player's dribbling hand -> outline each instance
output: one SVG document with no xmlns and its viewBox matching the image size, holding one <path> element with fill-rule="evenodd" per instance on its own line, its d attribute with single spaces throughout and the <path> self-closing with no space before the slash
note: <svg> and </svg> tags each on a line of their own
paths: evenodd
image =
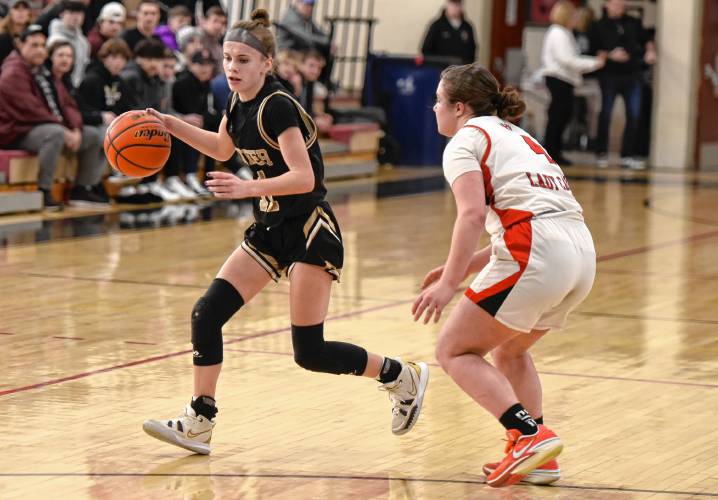
<svg viewBox="0 0 718 500">
<path fill-rule="evenodd" d="M 423 323 L 426 324 L 434 317 L 434 323 L 439 321 L 442 312 L 444 308 L 452 298 L 455 292 L 455 288 L 447 285 L 440 280 L 435 283 L 423 291 L 415 301 L 412 307 L 412 313 L 414 316 L 414 321 L 418 321 L 426 310 L 426 313 Z"/>
<path fill-rule="evenodd" d="M 421 287 L 422 290 L 426 289 L 427 287 L 438 280 L 442 275 L 444 269 L 444 265 L 442 265 L 434 269 L 433 269 L 427 273 L 422 282 Z"/>
<path fill-rule="evenodd" d="M 152 108 L 147 108 L 146 107 L 145 112 L 150 115 L 161 121 L 164 126 L 169 130 L 169 123 L 170 115 L 163 114 L 156 110 Z"/>
<path fill-rule="evenodd" d="M 209 190 L 213 193 L 215 197 L 225 199 L 238 199 L 250 197 L 251 195 L 248 189 L 248 183 L 236 176 L 227 172 L 213 171 L 207 174 L 212 179 L 205 182 Z"/>
</svg>

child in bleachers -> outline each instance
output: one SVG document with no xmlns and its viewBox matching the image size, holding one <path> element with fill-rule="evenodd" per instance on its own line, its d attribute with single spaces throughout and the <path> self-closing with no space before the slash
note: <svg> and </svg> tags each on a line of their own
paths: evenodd
<svg viewBox="0 0 718 500">
<path fill-rule="evenodd" d="M 276 58 L 277 65 L 276 66 L 275 76 L 279 82 L 283 84 L 297 99 L 301 96 L 303 87 L 302 75 L 300 71 L 302 63 L 302 56 L 299 52 L 287 49 L 278 52 Z"/>
<path fill-rule="evenodd" d="M 115 38 L 104 42 L 98 53 L 98 57 L 101 64 L 96 64 L 90 67 L 77 92 L 77 98 L 85 124 L 95 126 L 108 126 L 116 116 L 128 110 L 127 99 L 123 85 L 119 75 L 133 55 L 128 46 L 121 38 Z"/>
</svg>

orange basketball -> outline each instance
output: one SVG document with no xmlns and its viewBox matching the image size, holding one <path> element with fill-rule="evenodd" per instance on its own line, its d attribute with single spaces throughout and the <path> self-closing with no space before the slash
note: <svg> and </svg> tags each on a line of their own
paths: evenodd
<svg viewBox="0 0 718 500">
<path fill-rule="evenodd" d="M 104 149 L 106 157 L 113 168 L 130 177 L 147 177 L 159 171 L 169 158 L 171 145 L 170 135 L 160 120 L 144 111 L 138 110 L 132 110 L 124 113 L 116 118 L 108 127 L 104 141 Z"/>
</svg>

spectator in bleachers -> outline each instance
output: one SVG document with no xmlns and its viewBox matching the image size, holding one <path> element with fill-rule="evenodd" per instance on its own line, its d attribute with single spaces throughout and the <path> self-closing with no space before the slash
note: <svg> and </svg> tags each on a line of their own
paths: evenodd
<svg viewBox="0 0 718 500">
<path fill-rule="evenodd" d="M 316 103 L 319 99 L 316 89 L 321 88 L 324 93 L 326 90 L 318 80 L 321 74 L 326 61 L 321 53 L 315 50 L 310 50 L 305 54 L 300 69 L 303 81 L 302 84 L 302 92 L 299 98 L 299 101 L 303 108 L 311 115 L 315 122 L 319 131 L 323 133 L 327 133 L 333 122 L 332 116 L 324 112 L 324 109 L 317 109 Z"/>
<path fill-rule="evenodd" d="M 126 43 L 120 38 L 113 38 L 103 43 L 98 53 L 98 58 L 101 64 L 95 64 L 90 67 L 77 92 L 77 98 L 83 119 L 83 124 L 95 126 L 108 126 L 116 116 L 128 110 L 126 90 L 119 76 L 127 63 L 133 56 Z"/>
<path fill-rule="evenodd" d="M 155 0 L 142 0 L 139 4 L 136 16 L 136 27 L 125 31 L 122 36 L 132 51 L 135 52 L 137 46 L 139 42 L 150 39 L 159 39 L 153 35 L 159 24 L 161 12 L 159 3 Z"/>
<path fill-rule="evenodd" d="M 101 46 L 107 41 L 119 36 L 124 28 L 126 17 L 126 11 L 123 5 L 118 2 L 110 2 L 105 5 L 100 12 L 96 24 L 87 35 L 91 48 L 91 58 L 96 59 Z"/>
<path fill-rule="evenodd" d="M 643 63 L 653 64 L 656 59 L 655 45 L 647 43 L 648 37 L 639 20 L 626 14 L 625 0 L 606 0 L 604 16 L 593 25 L 589 36 L 592 54 L 604 51 L 621 55 L 612 57 L 598 75 L 602 98 L 602 107 L 600 112 L 596 150 L 598 166 L 603 167 L 608 166 L 608 141 L 612 113 L 617 95 L 621 95 L 625 103 L 626 121 L 621 148 L 621 165 L 629 168 L 638 169 L 645 168 L 645 162 L 634 157 L 638 130 L 638 123 L 641 104 L 641 75 Z"/>
<path fill-rule="evenodd" d="M 563 156 L 562 138 L 563 132 L 571 117 L 574 101 L 574 88 L 582 84 L 582 73 L 594 71 L 604 66 L 607 54 L 602 52 L 598 57 L 582 56 L 576 40 L 572 32 L 577 20 L 575 6 L 568 0 L 559 0 L 552 8 L 550 18 L 552 23 L 545 36 L 542 49 L 542 62 L 545 81 L 551 95 L 546 128 L 543 144 L 550 156 L 562 166 L 568 166 L 572 163 Z"/>
<path fill-rule="evenodd" d="M 178 31 L 177 38 L 179 51 L 177 55 L 178 57 L 178 71 L 184 70 L 189 62 L 191 55 L 203 48 L 202 37 L 202 32 L 200 28 L 192 26 L 186 26 Z"/>
<path fill-rule="evenodd" d="M 31 22 L 31 15 L 28 0 L 12 0 L 8 5 L 9 9 L 8 14 L 4 19 L 0 20 L 0 66 L 4 60 L 15 48 L 15 40 Z"/>
<path fill-rule="evenodd" d="M 88 40 L 83 34 L 81 29 L 84 19 L 85 11 L 86 7 L 82 2 L 73 0 L 65 0 L 63 3 L 63 8 L 58 19 L 51 20 L 48 41 L 48 45 L 52 45 L 57 40 L 62 39 L 71 43 L 74 49 L 75 56 L 74 61 L 74 67 L 71 77 L 73 86 L 78 87 L 82 81 L 86 67 L 90 59 L 90 46 Z"/>
<path fill-rule="evenodd" d="M 313 12 L 316 0 L 293 0 L 283 15 L 278 25 L 277 34 L 277 46 L 278 50 L 289 49 L 303 52 L 313 49 L 323 53 L 329 50 L 331 42 L 329 35 L 313 21 Z"/>
<path fill-rule="evenodd" d="M 164 93 L 164 84 L 159 77 L 165 55 L 166 48 L 162 42 L 155 38 L 149 38 L 139 42 L 134 51 L 135 59 L 129 62 L 120 74 L 121 79 L 127 94 L 127 105 L 129 109 L 137 109 L 142 110 L 147 108 L 162 109 Z M 120 192 L 119 201 L 131 201 L 125 198 L 131 197 L 132 202 L 142 201 L 146 202 L 161 201 L 172 201 L 177 199 L 176 195 L 167 190 L 159 183 L 157 174 L 144 178 L 134 191 L 130 190 Z"/>
<path fill-rule="evenodd" d="M 192 55 L 188 68 L 177 75 L 173 88 L 173 109 L 178 113 L 184 116 L 185 121 L 189 122 L 188 118 L 193 118 L 195 125 L 206 130 L 216 131 L 222 118 L 222 113 L 215 108 L 210 86 L 216 63 L 208 49 L 203 49 Z M 173 138 L 172 155 L 177 157 L 177 161 L 169 162 L 175 169 L 164 169 L 167 176 L 165 186 L 186 198 L 188 194 L 182 192 L 188 189 L 195 196 L 205 196 L 210 193 L 205 189 L 197 175 L 199 154 L 196 150 Z M 205 171 L 213 170 L 214 161 L 210 158 L 205 156 Z M 183 184 L 179 176 L 182 169 L 185 175 L 185 181 Z"/>
<path fill-rule="evenodd" d="M 99 18 L 99 16 L 104 6 L 110 3 L 118 3 L 123 4 L 125 0 L 89 0 L 85 14 L 85 20 L 82 28 L 84 33 L 87 35 L 95 26 Z"/>
<path fill-rule="evenodd" d="M 424 56 L 433 56 L 453 58 L 457 64 L 472 64 L 476 59 L 477 44 L 476 44 L 473 25 L 465 19 L 462 3 L 462 0 L 447 0 L 439 18 L 432 22 L 429 27 L 423 42 L 421 51 Z"/>
<path fill-rule="evenodd" d="M 165 46 L 164 54 L 160 66 L 159 78 L 171 88 L 175 78 L 177 60 L 175 54 L 170 48 Z"/>
<path fill-rule="evenodd" d="M 279 23 L 275 23 L 276 28 L 277 50 L 291 49 L 304 53 L 311 50 L 317 51 L 323 56 L 325 63 L 319 80 L 328 85 L 333 65 L 333 60 L 337 47 L 332 42 L 329 34 L 320 28 L 313 20 L 313 12 L 315 5 L 315 0 L 293 0 L 283 15 Z"/>
<path fill-rule="evenodd" d="M 49 28 L 51 21 L 58 18 L 64 7 L 65 0 L 51 0 L 44 9 L 38 16 L 35 23 L 41 25 L 45 34 L 49 35 Z M 92 0 L 80 0 L 86 8 Z"/>
<path fill-rule="evenodd" d="M 206 15 L 201 22 L 201 27 L 203 34 L 202 42 L 205 48 L 209 50 L 216 63 L 215 74 L 223 72 L 222 64 L 223 54 L 222 41 L 227 28 L 227 22 L 228 20 L 226 12 L 220 7 L 216 6 L 208 9 Z"/>
<path fill-rule="evenodd" d="M 74 63 L 74 47 L 68 40 L 59 39 L 48 45 L 48 54 L 47 65 L 53 78 L 56 95 L 67 93 L 68 97 L 63 115 L 73 116 L 73 122 L 80 116 L 81 145 L 77 151 L 82 161 L 91 165 L 98 165 L 99 175 L 93 183 L 89 185 L 77 184 L 71 188 L 69 202 L 71 206 L 92 206 L 109 204 L 109 200 L 102 184 L 101 180 L 106 168 L 104 152 L 101 145 L 104 138 L 105 128 L 84 124 L 78 105 L 73 96 L 73 89 L 70 76 Z"/>
<path fill-rule="evenodd" d="M 18 49 L 5 60 L 0 78 L 0 147 L 8 149 L 23 149 L 37 155 L 40 168 L 38 186 L 43 194 L 45 208 L 58 208 L 59 204 L 53 199 L 51 192 L 57 163 L 64 149 L 78 153 L 79 166 L 74 185 L 82 188 L 71 192 L 71 203 L 76 204 L 100 202 L 90 188 L 101 181 L 105 162 L 99 163 L 98 158 L 102 156 L 102 137 L 83 129 L 81 116 L 66 88 L 54 80 L 53 75 L 43 66 L 47 56 L 46 37 L 41 26 L 31 25 L 21 34 L 18 44 Z"/>
<path fill-rule="evenodd" d="M 182 6 L 186 7 L 192 16 L 190 24 L 196 25 L 195 14 L 197 10 L 197 3 L 201 4 L 201 17 L 206 17 L 208 10 L 215 6 L 220 6 L 220 0 L 164 0 L 164 4 L 171 8 L 177 6 Z"/>
<path fill-rule="evenodd" d="M 286 87 L 288 91 L 292 93 L 295 97 L 299 99 L 302 93 L 303 87 L 302 75 L 300 70 L 302 63 L 302 56 L 299 52 L 286 49 L 277 53 L 276 58 L 276 65 L 275 78 Z"/>
<path fill-rule="evenodd" d="M 158 26 L 154 33 L 167 47 L 176 53 L 179 49 L 177 41 L 177 33 L 184 27 L 190 25 L 192 17 L 187 7 L 180 5 L 170 9 L 168 15 L 167 24 Z"/>
</svg>

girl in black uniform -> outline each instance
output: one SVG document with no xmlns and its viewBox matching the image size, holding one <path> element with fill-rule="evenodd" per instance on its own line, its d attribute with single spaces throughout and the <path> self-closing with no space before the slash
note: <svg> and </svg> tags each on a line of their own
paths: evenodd
<svg viewBox="0 0 718 500">
<path fill-rule="evenodd" d="M 251 167 L 255 180 L 244 181 L 229 173 L 211 172 L 207 185 L 216 197 L 228 199 L 252 198 L 256 222 L 247 229 L 244 241 L 225 262 L 207 291 L 197 302 L 192 312 L 192 334 L 194 373 L 194 395 L 182 414 L 173 420 L 147 420 L 142 428 L 151 436 L 201 454 L 208 454 L 216 414 L 215 391 L 223 357 L 221 328 L 243 305 L 251 300 L 272 279 L 276 281 L 284 274 L 290 279 L 290 310 L 294 360 L 303 368 L 324 373 L 360 375 L 378 379 L 393 403 L 392 432 L 403 435 L 416 424 L 428 380 L 428 366 L 424 363 L 409 363 L 371 353 L 356 345 L 324 340 L 323 325 L 327 312 L 332 281 L 339 279 L 343 262 L 343 247 L 339 226 L 325 197 L 323 160 L 317 141 L 317 129 L 309 115 L 272 75 L 275 44 L 266 10 L 253 11 L 250 21 L 239 22 L 226 34 L 223 46 L 224 68 L 232 94 L 224 117 L 217 133 L 196 128 L 175 117 L 148 110 L 165 124 L 169 132 L 202 153 L 224 162 L 237 151 Z"/>
</svg>

